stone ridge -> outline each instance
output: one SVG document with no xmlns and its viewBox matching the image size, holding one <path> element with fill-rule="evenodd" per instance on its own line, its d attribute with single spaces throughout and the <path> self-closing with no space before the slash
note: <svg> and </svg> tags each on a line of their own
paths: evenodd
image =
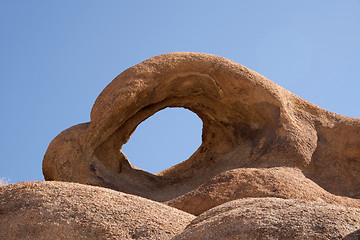
<svg viewBox="0 0 360 240">
<path fill-rule="evenodd" d="M 360 239 L 360 209 L 356 208 L 346 208 L 341 206 L 302 200 L 291 200 L 275 198 L 250 198 L 233 201 L 226 203 L 210 210 L 201 215 L 190 223 L 183 232 L 173 238 L 173 240 L 223 239 L 267 239 L 317 240 L 334 239 L 356 240 Z"/>
<path fill-rule="evenodd" d="M 190 221 L 194 219 L 194 216 L 163 204 L 139 197 L 104 188 L 74 183 L 56 182 L 45 181 L 47 182 L 23 182 L 0 187 L 0 239 L 160 239 L 169 239 L 183 230 Z"/>
<path fill-rule="evenodd" d="M 239 199 L 248 198 L 260 198 L 271 197 L 287 199 L 300 199 L 340 205 L 350 207 L 360 208 L 360 199 L 339 196 L 329 193 L 312 181 L 304 176 L 304 175 L 299 169 L 283 167 L 277 168 L 242 168 L 230 170 L 222 173 L 216 176 L 208 182 L 202 185 L 198 188 L 174 199 L 164 202 L 168 205 L 192 214 L 198 215 L 212 208 L 227 202 Z"/>
</svg>

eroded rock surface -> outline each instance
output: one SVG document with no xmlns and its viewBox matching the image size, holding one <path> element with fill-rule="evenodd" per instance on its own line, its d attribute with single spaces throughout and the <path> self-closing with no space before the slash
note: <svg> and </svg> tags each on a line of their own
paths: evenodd
<svg viewBox="0 0 360 240">
<path fill-rule="evenodd" d="M 43 172 L 46 180 L 55 180 L 100 186 L 158 201 L 199 216 L 182 232 L 174 239 L 359 239 L 360 223 L 360 119 L 345 117 L 322 109 L 302 99 L 250 69 L 229 60 L 208 54 L 194 53 L 170 53 L 151 58 L 128 69 L 115 78 L 100 94 L 91 110 L 91 122 L 76 125 L 62 132 L 50 144 L 43 159 Z M 39 195 L 31 192 L 30 205 L 25 206 L 26 217 L 34 216 L 39 223 L 29 228 L 20 223 L 12 225 L 12 233 L 28 231 L 37 236 L 31 229 L 41 229 L 46 236 L 50 236 L 42 224 L 50 219 L 55 233 L 66 231 L 77 236 L 82 228 L 70 228 L 74 224 L 85 224 L 95 220 L 94 230 L 88 229 L 85 234 L 92 238 L 97 232 L 123 238 L 154 239 L 172 236 L 179 232 L 194 216 L 139 197 L 88 186 L 103 195 L 100 202 L 86 190 L 86 186 L 55 183 L 31 185 L 15 185 L 13 192 L 8 189 L 8 200 L 19 198 L 20 206 L 27 201 L 23 195 L 36 186 L 41 189 Z M 151 174 L 140 169 L 133 167 L 121 150 L 139 124 L 152 115 L 167 107 L 183 107 L 196 113 L 203 122 L 202 143 L 198 150 L 187 160 L 157 174 Z M 94 213 L 76 198 L 66 198 L 63 194 L 69 194 L 74 185 L 86 202 L 101 212 Z M 68 214 L 55 196 L 59 195 L 66 207 L 70 209 Z M 81 215 L 79 222 L 71 220 L 76 212 Z M 7 209 L 15 208 L 19 205 L 11 205 L 2 209 L 1 215 Z M 46 209 L 56 209 L 57 214 L 52 215 Z M 112 222 L 119 223 L 120 228 L 113 228 Z M 151 217 L 153 207 L 156 211 L 155 218 Z M 106 208 L 99 210 L 104 201 Z M 116 207 L 112 210 L 107 201 Z M 55 190 L 47 188 L 54 184 Z"/>
<path fill-rule="evenodd" d="M 257 198 L 272 197 L 288 199 L 301 199 L 335 204 L 344 206 L 360 208 L 360 199 L 355 199 L 347 197 L 343 197 L 332 194 L 328 192 L 306 177 L 299 169 L 284 167 L 277 168 L 243 168 L 226 171 L 216 176 L 208 182 L 202 185 L 198 188 L 179 197 L 166 202 L 168 205 L 195 215 L 198 215 L 214 207 L 233 200 L 245 198 Z"/>
<path fill-rule="evenodd" d="M 306 177 L 333 194 L 360 199 L 360 120 L 335 114 L 320 108 L 300 98 L 257 73 L 241 65 L 218 56 L 198 53 L 170 53 L 151 58 L 128 69 L 115 78 L 102 92 L 97 99 L 92 109 L 90 122 L 72 127 L 59 134 L 50 144 L 43 161 L 43 172 L 46 180 L 70 181 L 106 187 L 160 201 L 167 201 L 182 195 L 209 181 L 218 174 L 231 169 L 246 168 L 298 167 Z M 187 160 L 157 174 L 151 174 L 133 167 L 121 150 L 122 146 L 129 140 L 131 134 L 140 123 L 158 111 L 167 107 L 184 107 L 196 113 L 203 121 L 202 143 L 198 150 Z"/>
<path fill-rule="evenodd" d="M 254 239 L 287 239 L 306 240 L 315 239 L 319 240 L 324 239 L 339 239 L 356 240 L 360 239 L 360 209 L 354 208 L 349 208 L 323 203 L 299 200 L 290 200 L 275 198 L 251 198 L 229 202 L 212 209 L 199 216 L 180 234 L 173 238 L 173 240 L 224 239 L 237 239 L 241 240 Z"/>
<path fill-rule="evenodd" d="M 192 215 L 150 200 L 104 188 L 97 187 L 74 183 L 52 182 L 24 182 L 0 187 L 0 239 L 169 239 L 182 231 L 189 222 L 194 219 Z"/>
</svg>

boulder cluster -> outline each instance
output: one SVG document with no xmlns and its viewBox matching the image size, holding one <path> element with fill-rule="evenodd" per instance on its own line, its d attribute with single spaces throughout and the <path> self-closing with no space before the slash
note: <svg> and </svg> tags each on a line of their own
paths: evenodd
<svg viewBox="0 0 360 240">
<path fill-rule="evenodd" d="M 91 121 L 74 126 L 62 132 L 50 144 L 43 159 L 43 172 L 46 182 L 23 182 L 0 187 L 0 239 L 226 239 L 360 239 L 360 119 L 342 116 L 325 110 L 304 100 L 257 73 L 232 61 L 214 55 L 182 52 L 161 55 L 151 58 L 128 69 L 115 78 L 101 93 L 95 102 L 91 112 Z M 203 122 L 202 144 L 188 160 L 156 174 L 149 173 L 133 166 L 121 150 L 139 124 L 157 112 L 168 107 L 181 107 L 194 111 Z"/>
</svg>

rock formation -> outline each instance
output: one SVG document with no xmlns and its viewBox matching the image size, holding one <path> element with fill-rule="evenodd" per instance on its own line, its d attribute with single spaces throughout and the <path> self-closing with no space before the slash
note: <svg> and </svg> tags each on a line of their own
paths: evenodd
<svg viewBox="0 0 360 240">
<path fill-rule="evenodd" d="M 360 209 L 352 208 L 346 208 L 334 205 L 300 200 L 287 200 L 275 198 L 250 198 L 229 202 L 212 209 L 201 215 L 190 223 L 185 231 L 173 238 L 175 240 L 221 239 L 288 239 L 315 240 L 334 239 L 356 240 L 360 239 Z"/>
<path fill-rule="evenodd" d="M 55 180 L 76 182 L 106 187 L 160 201 L 167 201 L 193 190 L 224 171 L 239 168 L 295 167 L 301 170 L 305 176 L 330 193 L 360 199 L 360 120 L 335 114 L 320 108 L 300 98 L 257 73 L 243 66 L 229 60 L 208 54 L 192 53 L 170 53 L 151 58 L 126 70 L 114 79 L 102 92 L 96 100 L 91 112 L 91 121 L 65 130 L 52 141 L 45 155 L 43 163 L 43 172 L 46 180 Z M 133 167 L 121 150 L 122 146 L 129 140 L 131 134 L 140 123 L 158 111 L 167 107 L 183 107 L 195 112 L 203 121 L 202 143 L 198 150 L 187 160 L 157 174 L 151 174 Z"/>
<path fill-rule="evenodd" d="M 278 168 L 242 168 L 230 170 L 222 173 L 216 176 L 208 182 L 202 185 L 196 189 L 169 201 L 165 204 L 195 215 L 198 215 L 212 208 L 227 202 L 234 200 L 246 198 L 258 198 L 271 197 L 289 199 L 301 199 L 335 204 L 344 206 L 360 208 L 360 199 L 355 199 L 347 197 L 343 197 L 332 194 L 328 192 L 306 177 L 299 169 L 280 167 Z"/>
<path fill-rule="evenodd" d="M 52 182 L 23 182 L 6 186 L 0 188 L 0 239 L 127 239 L 169 239 L 182 231 L 189 222 L 194 219 L 193 215 L 184 212 L 150 200 L 104 188 L 97 187 L 74 183 Z"/>
<path fill-rule="evenodd" d="M 302 99 L 255 72 L 227 59 L 207 54 L 195 53 L 170 53 L 151 58 L 126 70 L 114 79 L 102 92 L 96 100 L 91 112 L 91 121 L 74 126 L 62 132 L 50 144 L 43 159 L 43 171 L 46 181 L 53 180 L 64 182 L 22 183 L 2 187 L 0 191 L 0 219 L 9 227 L 0 229 L 0 238 L 15 238 L 27 235 L 31 238 L 46 238 L 50 236 L 69 239 L 90 238 L 155 239 L 267 239 L 360 239 L 360 119 L 345 117 L 322 109 Z M 167 107 L 183 107 L 196 113 L 203 120 L 202 143 L 198 150 L 187 160 L 157 174 L 151 174 L 133 166 L 121 150 L 139 124 L 150 116 Z"/>
</svg>

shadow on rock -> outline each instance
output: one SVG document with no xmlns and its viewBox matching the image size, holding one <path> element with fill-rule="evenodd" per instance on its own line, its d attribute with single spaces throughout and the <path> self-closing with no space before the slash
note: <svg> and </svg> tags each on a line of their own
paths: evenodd
<svg viewBox="0 0 360 240">
<path fill-rule="evenodd" d="M 350 234 L 344 237 L 344 240 L 359 240 L 360 238 L 360 229 L 357 230 Z"/>
</svg>

